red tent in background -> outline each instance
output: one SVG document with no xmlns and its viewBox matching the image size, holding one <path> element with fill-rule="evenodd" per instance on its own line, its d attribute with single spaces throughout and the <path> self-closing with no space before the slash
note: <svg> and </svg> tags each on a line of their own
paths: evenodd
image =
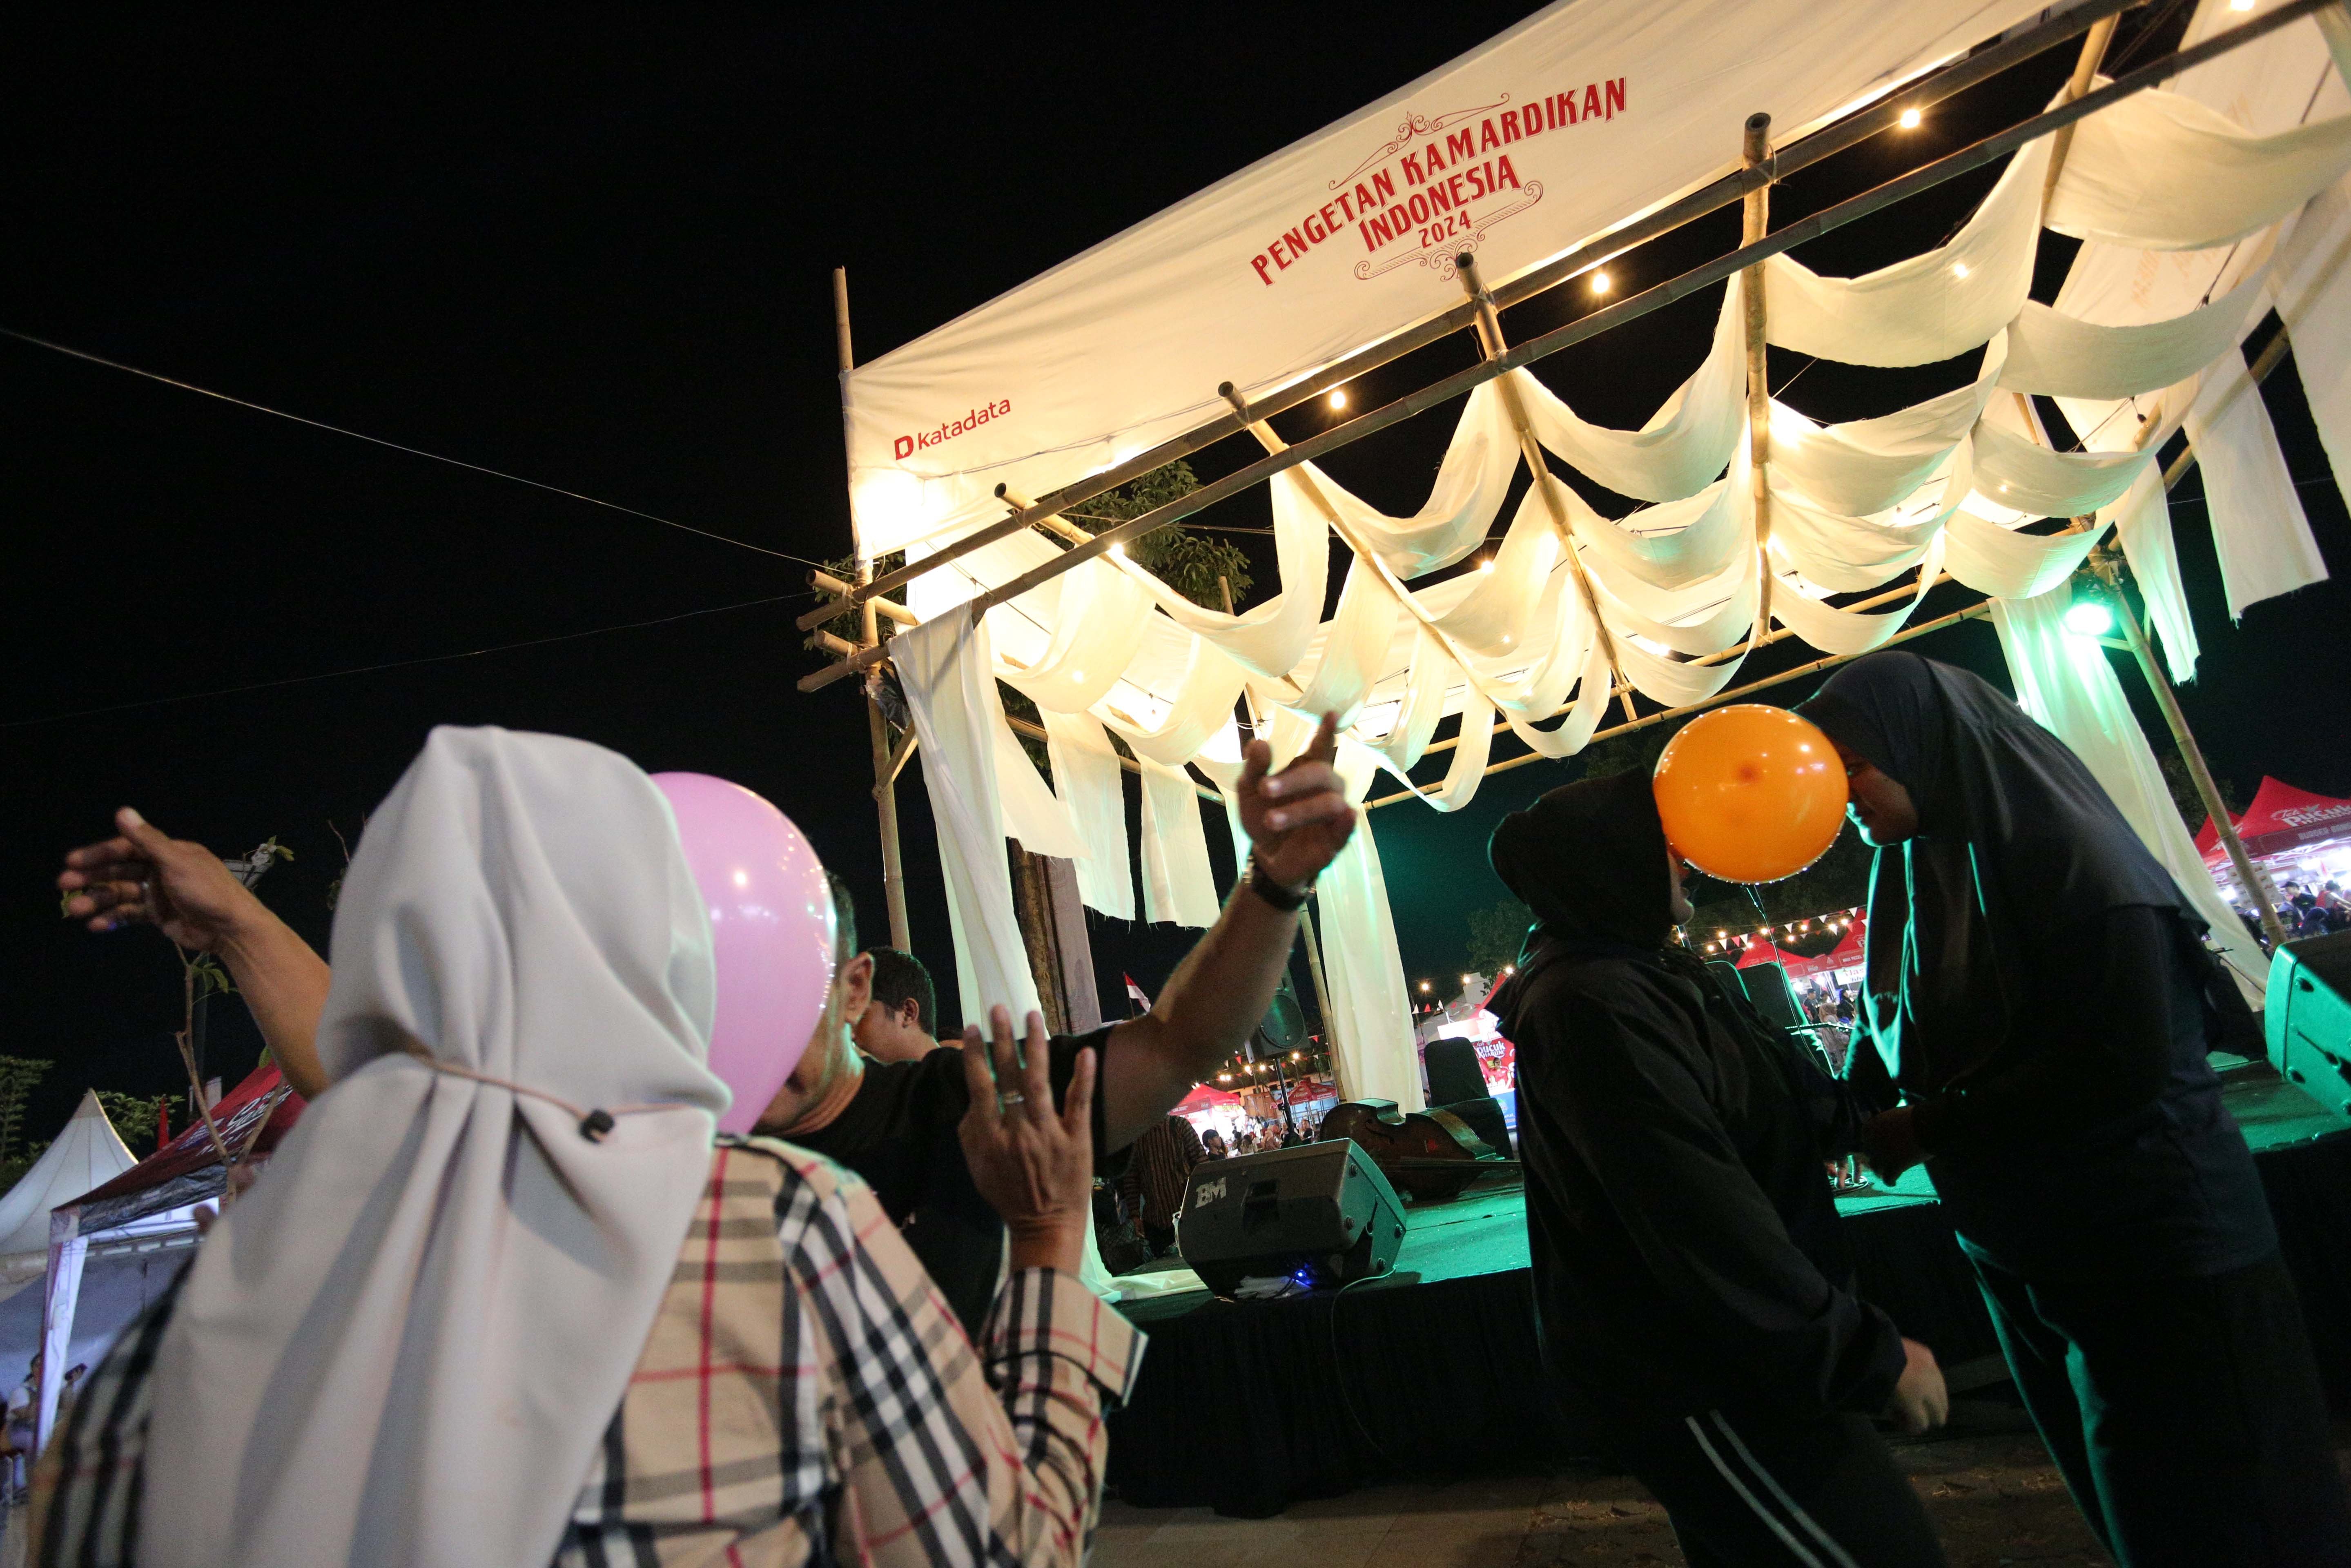
<svg viewBox="0 0 2351 1568">
<path fill-rule="evenodd" d="M 1239 1095 L 1204 1083 L 1197 1086 L 1173 1108 L 1173 1113 L 1187 1117 L 1217 1109 L 1241 1106 Z"/>
<path fill-rule="evenodd" d="M 2259 859 L 2287 854 L 2339 839 L 2351 838 L 2351 800 L 2325 797 L 2283 784 L 2264 775 L 2252 803 L 2233 824 L 2250 856 Z M 2209 818 L 2194 840 L 2207 864 L 2217 869 L 2227 864 L 2227 855 Z"/>
<path fill-rule="evenodd" d="M 1748 944 L 1736 960 L 1736 967 L 1743 968 L 1771 962 L 1781 963 L 1793 977 L 1798 967 L 1808 961 L 1801 956 L 1785 950 L 1768 941 L 1759 940 Z"/>
<path fill-rule="evenodd" d="M 194 1234 L 193 1206 L 220 1197 L 227 1175 L 204 1121 L 199 1117 L 173 1142 L 99 1187 L 50 1211 L 49 1268 L 43 1296 L 42 1379 L 37 1404 L 37 1435 L 45 1441 L 57 1419 L 61 1384 L 81 1306 L 84 1270 L 93 1244 L 152 1249 L 172 1240 L 186 1245 Z M 296 1123 L 306 1103 L 289 1091 L 275 1065 L 257 1068 L 212 1108 L 214 1123 L 232 1154 L 261 1155 L 271 1152 Z M 107 1333 L 118 1332 L 126 1319 L 103 1325 Z"/>
<path fill-rule="evenodd" d="M 1856 919 L 1847 928 L 1839 943 L 1830 953 L 1808 961 L 1813 967 L 1810 973 L 1825 973 L 1858 967 L 1864 962 L 1865 922 Z"/>
</svg>

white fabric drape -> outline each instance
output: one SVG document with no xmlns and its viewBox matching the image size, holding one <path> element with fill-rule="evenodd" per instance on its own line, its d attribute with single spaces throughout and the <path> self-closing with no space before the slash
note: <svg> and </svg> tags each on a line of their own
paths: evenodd
<svg viewBox="0 0 2351 1568">
<path fill-rule="evenodd" d="M 1128 843 L 1120 761 L 1101 722 L 1089 714 L 1061 714 L 1044 708 L 1041 715 L 1049 736 L 1048 753 L 1059 794 L 1067 805 L 1088 853 L 1073 862 L 1081 901 L 1104 915 L 1125 921 L 1135 918 L 1134 882 Z"/>
<path fill-rule="evenodd" d="M 1608 489 L 1641 500 L 1662 502 L 1683 499 L 1698 492 L 1722 473 L 1743 433 L 1747 377 L 1740 274 L 1728 285 L 1707 359 L 1639 431 L 1618 431 L 1587 423 L 1528 371 L 1513 371 L 1539 444 Z"/>
<path fill-rule="evenodd" d="M 1502 504 L 1520 457 L 1519 446 L 1501 404 L 1499 387 L 1488 382 L 1468 394 L 1426 503 L 1410 517 L 1390 517 L 1356 497 L 1311 463 L 1291 470 L 1332 504 L 1355 538 L 1364 542 L 1397 577 L 1408 580 L 1463 559 L 1483 542 Z"/>
<path fill-rule="evenodd" d="M 2252 308 L 2265 288 L 2265 274 L 2258 272 L 2210 304 L 2171 319 L 2129 326 L 2100 326 L 2029 300 L 2011 330 L 2008 358 L 1999 383 L 2005 390 L 2083 398 L 2119 399 L 2163 388 L 2192 376 L 2241 340 Z"/>
<path fill-rule="evenodd" d="M 2121 497 L 2157 454 L 2151 450 L 2114 452 L 2060 453 L 1980 420 L 1973 433 L 1974 493 L 1994 506 L 2032 516 L 2074 517 L 2091 515 Z"/>
<path fill-rule="evenodd" d="M 1622 572 L 1662 589 L 1679 588 L 1719 572 L 1751 531 L 1753 508 L 1750 480 L 1742 444 L 1727 476 L 1684 500 L 1646 508 L 1619 522 L 1604 517 L 1566 486 L 1558 487 L 1577 542 L 1593 552 L 1595 570 Z"/>
<path fill-rule="evenodd" d="M 1235 616 L 1200 606 L 1120 553 L 1113 563 L 1177 624 L 1209 642 L 1241 667 L 1260 676 L 1277 679 L 1286 674 L 1303 655 L 1320 620 L 1329 570 L 1330 529 L 1309 488 L 1315 481 L 1295 468 L 1275 476 L 1269 487 L 1280 591 Z M 1148 611 L 1140 603 L 1132 611 L 1139 622 Z"/>
<path fill-rule="evenodd" d="M 1775 492 L 1788 483 L 1823 510 L 1858 517 L 1891 509 L 1908 498 L 1946 463 L 1982 413 L 2011 351 L 2004 331 L 1989 341 L 1977 376 L 1970 384 L 1886 416 L 1823 426 L 1775 400 L 1771 408 L 1769 474 Z"/>
<path fill-rule="evenodd" d="M 2053 535 L 2028 535 L 1962 510 L 1952 516 L 1942 535 L 1947 568 L 1958 581 L 2001 599 L 2032 597 L 2068 579 L 2105 535 L 2104 526 Z"/>
<path fill-rule="evenodd" d="M 2044 136 L 2016 152 L 1975 214 L 1949 244 L 1856 278 L 1823 277 L 1785 254 L 1765 262 L 1768 341 L 1823 359 L 1864 365 L 1907 366 L 1944 361 L 1986 343 L 2016 316 L 2027 298 L 2037 246 L 2039 209 L 2051 149 Z"/>
<path fill-rule="evenodd" d="M 920 742 L 917 758 L 931 804 L 950 902 L 964 1017 L 977 1019 L 986 1008 L 1001 1003 L 1019 1019 L 1040 1005 L 1012 902 L 989 713 L 996 699 L 987 628 L 959 610 L 896 633 L 890 643 Z"/>
<path fill-rule="evenodd" d="M 2231 353 L 2207 374 L 2184 425 L 2196 452 L 2232 620 L 2252 604 L 2325 580 L 2328 574 L 2281 452 L 2265 405 L 2241 356 Z"/>
<path fill-rule="evenodd" d="M 1003 836 L 1018 840 L 1030 853 L 1082 862 L 1092 852 L 1078 829 L 1069 805 L 1045 782 L 1020 740 L 1004 720 L 1000 694 L 992 680 L 982 682 L 982 690 L 995 710 L 984 716 L 988 725 L 997 770 Z"/>
<path fill-rule="evenodd" d="M 1903 628 L 1942 568 L 1944 542 L 1939 533 L 1929 543 L 1919 563 L 1919 588 L 1893 611 L 1862 612 L 1832 607 L 1796 590 L 1795 585 L 1785 583 L 1771 597 L 1771 614 L 1804 642 L 1831 654 L 1857 654 L 1879 647 Z"/>
<path fill-rule="evenodd" d="M 2162 648 L 2172 680 L 2180 684 L 2193 679 L 2200 650 L 2185 599 L 2160 472 L 2149 465 L 2122 500 L 2115 504 L 2104 517 L 2112 523 L 2144 601 L 2149 626 Z"/>
<path fill-rule="evenodd" d="M 2276 280 L 2277 306 L 2294 342 L 2294 361 L 2334 474 L 2351 474 L 2351 177 L 2346 177 L 2314 196 L 2297 218 L 2280 252 Z"/>
<path fill-rule="evenodd" d="M 1997 603 L 1992 612 L 2020 706 L 2078 756 L 2210 929 L 2210 938 L 2237 974 L 2251 1001 L 2260 1001 L 2268 964 L 2213 883 L 2168 791 L 2147 738 L 2121 690 L 2104 649 L 2094 641 L 2068 634 L 2062 625 L 2071 590 L 2063 583 L 2042 596 Z"/>
<path fill-rule="evenodd" d="M 1832 591 L 1859 591 L 1879 586 L 1922 559 L 1949 519 L 1971 493 L 1974 476 L 1972 440 L 1963 440 L 1954 451 L 1948 470 L 1928 483 L 1941 485 L 1938 499 L 1919 505 L 1914 492 L 1914 507 L 1875 518 L 1831 513 L 1788 491 L 1773 486 L 1771 549 L 1818 585 Z"/>
<path fill-rule="evenodd" d="M 2351 116 L 2338 116 L 2263 136 L 2252 134 L 2231 118 L 2180 93 L 2145 89 L 2080 121 L 2043 221 L 2059 234 L 2148 250 L 2197 250 L 2224 245 L 2285 217 L 2351 168 Z"/>
<path fill-rule="evenodd" d="M 1085 562 L 1044 587 L 1059 586 L 1059 601 L 1048 605 L 1041 589 L 987 612 L 992 647 L 998 647 L 1021 620 L 1034 617 L 1050 627 L 1045 646 L 1032 664 L 1019 666 L 998 653 L 994 673 L 1047 710 L 1080 712 L 1102 699 L 1135 658 L 1147 630 L 1151 603 L 1143 585 L 1116 570 L 1112 563 L 1099 559 Z M 1038 559 L 1050 559 L 1050 548 L 1031 535 L 1026 542 Z"/>
<path fill-rule="evenodd" d="M 1199 928 L 1214 925 L 1219 909 L 1197 799 L 1187 770 L 1140 757 L 1142 792 L 1141 824 L 1144 919 Z"/>
<path fill-rule="evenodd" d="M 1368 814 L 1359 813 L 1355 832 L 1317 883 L 1318 928 L 1333 1018 L 1329 1019 L 1343 1092 L 1351 1098 L 1391 1099 L 1409 1112 L 1426 1107 L 1410 1009 L 1384 877 Z M 1355 742 L 1342 739 L 1336 765 L 1351 800 L 1360 803 L 1378 768 L 1376 755 Z"/>
<path fill-rule="evenodd" d="M 180 1567 L 434 1564 L 486 1568 L 548 1562 L 675 1267 L 729 1092 L 705 1065 L 716 981 L 707 919 L 664 798 L 646 776 L 620 756 L 574 739 L 438 728 L 362 834 L 335 915 L 334 977 L 317 1040 L 332 1088 L 311 1104 L 262 1182 L 222 1218 L 194 1260 L 157 1355 L 141 1561 Z M 496 1085 L 434 1071 L 409 1051 L 587 1106 L 660 1105 L 590 1143 L 561 1107 Z"/>
</svg>

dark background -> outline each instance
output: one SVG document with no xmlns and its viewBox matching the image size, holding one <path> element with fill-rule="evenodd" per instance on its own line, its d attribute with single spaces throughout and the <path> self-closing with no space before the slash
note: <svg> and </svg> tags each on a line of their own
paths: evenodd
<svg viewBox="0 0 2351 1568">
<path fill-rule="evenodd" d="M 0 252 L 0 324 L 272 406 L 529 477 L 812 560 L 849 549 L 828 273 L 849 267 L 858 354 L 875 357 L 1437 65 L 1518 20 L 1523 6 L 1357 5 L 1341 40 L 1322 11 L 1256 5 L 1053 12 L 870 8 L 864 23 L 756 14 L 569 11 L 520 19 L 117 13 L 47 31 L 14 23 L 0 55 L 7 245 Z M 299 855 L 262 884 L 266 900 L 322 945 L 340 850 L 436 723 L 502 725 L 590 737 L 653 768 L 694 768 L 738 779 L 782 804 L 853 886 L 869 941 L 885 936 L 862 706 L 848 686 L 801 696 L 804 566 L 0 340 L 0 496 L 9 542 L 0 908 L 10 1053 L 56 1061 L 26 1132 L 47 1137 L 83 1086 L 172 1090 L 179 971 L 153 932 L 94 937 L 57 919 L 56 861 L 124 803 L 227 854 L 277 834 Z M 2247 793 L 2264 771 L 2325 792 L 2349 793 L 2340 585 L 2257 606 L 2231 630 L 2192 476 L 2173 501 L 2205 663 L 2183 700 L 2218 768 Z M 1450 979 L 1462 963 L 1466 914 L 1501 899 L 1481 846 L 1501 812 L 1577 774 L 1575 762 L 1500 774 L 1455 818 L 1405 805 L 1374 814 L 1408 975 Z M 1702 356 L 1717 291 L 1545 362 L 1540 373 L 1590 419 L 1637 426 Z M 1777 189 L 1782 222 L 2032 113 L 2071 67 L 2071 46 Z M 1924 248 L 1961 221 L 1992 180 L 1983 171 L 1804 248 L 1819 271 L 1862 271 Z M 1446 409 L 1340 454 L 1331 470 L 1390 510 L 1417 506 L 1454 420 Z M 1788 400 L 1819 418 L 1881 413 L 1971 375 L 1975 358 L 1944 367 L 1806 373 Z M 2266 391 L 2329 560 L 2351 565 L 2351 536 L 2289 365 Z M 900 789 L 916 948 L 952 971 L 919 762 Z M 1123 971 L 1155 991 L 1192 937 L 1095 921 L 1097 966 L 1114 1017 Z M 1729 248 L 1738 222 L 1729 211 L 1615 265 L 1620 295 Z M 1395 396 L 1468 361 L 1462 337 L 1367 377 L 1355 406 Z M 1990 626 L 1971 622 L 1918 645 L 2004 680 Z M 2168 47 L 2185 12 L 2157 5 L 2126 19 L 2116 51 Z M 233 1082 L 256 1046 L 233 1005 L 214 1030 L 214 1063 Z M 1590 307 L 1572 287 L 1510 314 L 1521 338 Z M 1203 520 L 1261 528 L 1265 501 L 1250 494 Z M 2038 294 L 2053 295 L 2072 246 L 2049 239 Z M 1195 461 L 1206 478 L 1255 455 L 1231 442 Z M 1272 590 L 1267 540 L 1234 533 Z M 758 601 L 769 602 L 593 635 L 573 634 Z M 1749 105 L 1718 114 L 1726 157 Z M 1783 644 L 1753 674 L 1813 658 Z M 1326 414 L 1304 409 L 1280 422 L 1293 437 Z M 1947 587 L 1922 616 L 1974 597 Z M 1806 368 L 1774 352 L 1776 383 Z"/>
</svg>

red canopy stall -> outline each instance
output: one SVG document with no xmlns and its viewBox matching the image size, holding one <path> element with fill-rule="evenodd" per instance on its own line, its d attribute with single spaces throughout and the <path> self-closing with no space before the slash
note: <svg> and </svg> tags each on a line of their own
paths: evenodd
<svg viewBox="0 0 2351 1568">
<path fill-rule="evenodd" d="M 2287 785 L 2265 775 L 2251 806 L 2233 824 L 2250 856 L 2257 861 L 2305 856 L 2340 841 L 2351 841 L 2351 801 L 2323 796 Z M 2206 863 L 2217 870 L 2226 867 L 2229 860 L 2210 819 L 2196 836 L 2196 844 Z"/>
</svg>

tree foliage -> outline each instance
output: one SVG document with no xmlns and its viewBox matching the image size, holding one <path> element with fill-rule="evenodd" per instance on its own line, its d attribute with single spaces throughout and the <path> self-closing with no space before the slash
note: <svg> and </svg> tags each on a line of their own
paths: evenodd
<svg viewBox="0 0 2351 1568">
<path fill-rule="evenodd" d="M 1523 903 L 1512 897 L 1485 909 L 1472 911 L 1468 916 L 1468 960 L 1470 970 L 1494 977 L 1516 963 L 1528 928 L 1533 922 L 1532 911 Z"/>
<path fill-rule="evenodd" d="M 173 1097 L 160 1093 L 143 1096 L 111 1090 L 98 1090 L 94 1092 L 119 1135 L 136 1153 L 152 1153 L 157 1145 L 156 1135 L 162 1109 Z"/>
<path fill-rule="evenodd" d="M 1245 603 L 1253 582 L 1247 556 L 1229 542 L 1199 535 L 1177 522 L 1154 530 L 1126 547 L 1127 557 L 1205 609 L 1225 610 L 1222 584 L 1229 584 L 1235 610 Z M 1084 504 L 1084 509 L 1066 515 L 1097 535 L 1197 490 L 1198 482 L 1187 462 L 1179 459 Z"/>
</svg>

